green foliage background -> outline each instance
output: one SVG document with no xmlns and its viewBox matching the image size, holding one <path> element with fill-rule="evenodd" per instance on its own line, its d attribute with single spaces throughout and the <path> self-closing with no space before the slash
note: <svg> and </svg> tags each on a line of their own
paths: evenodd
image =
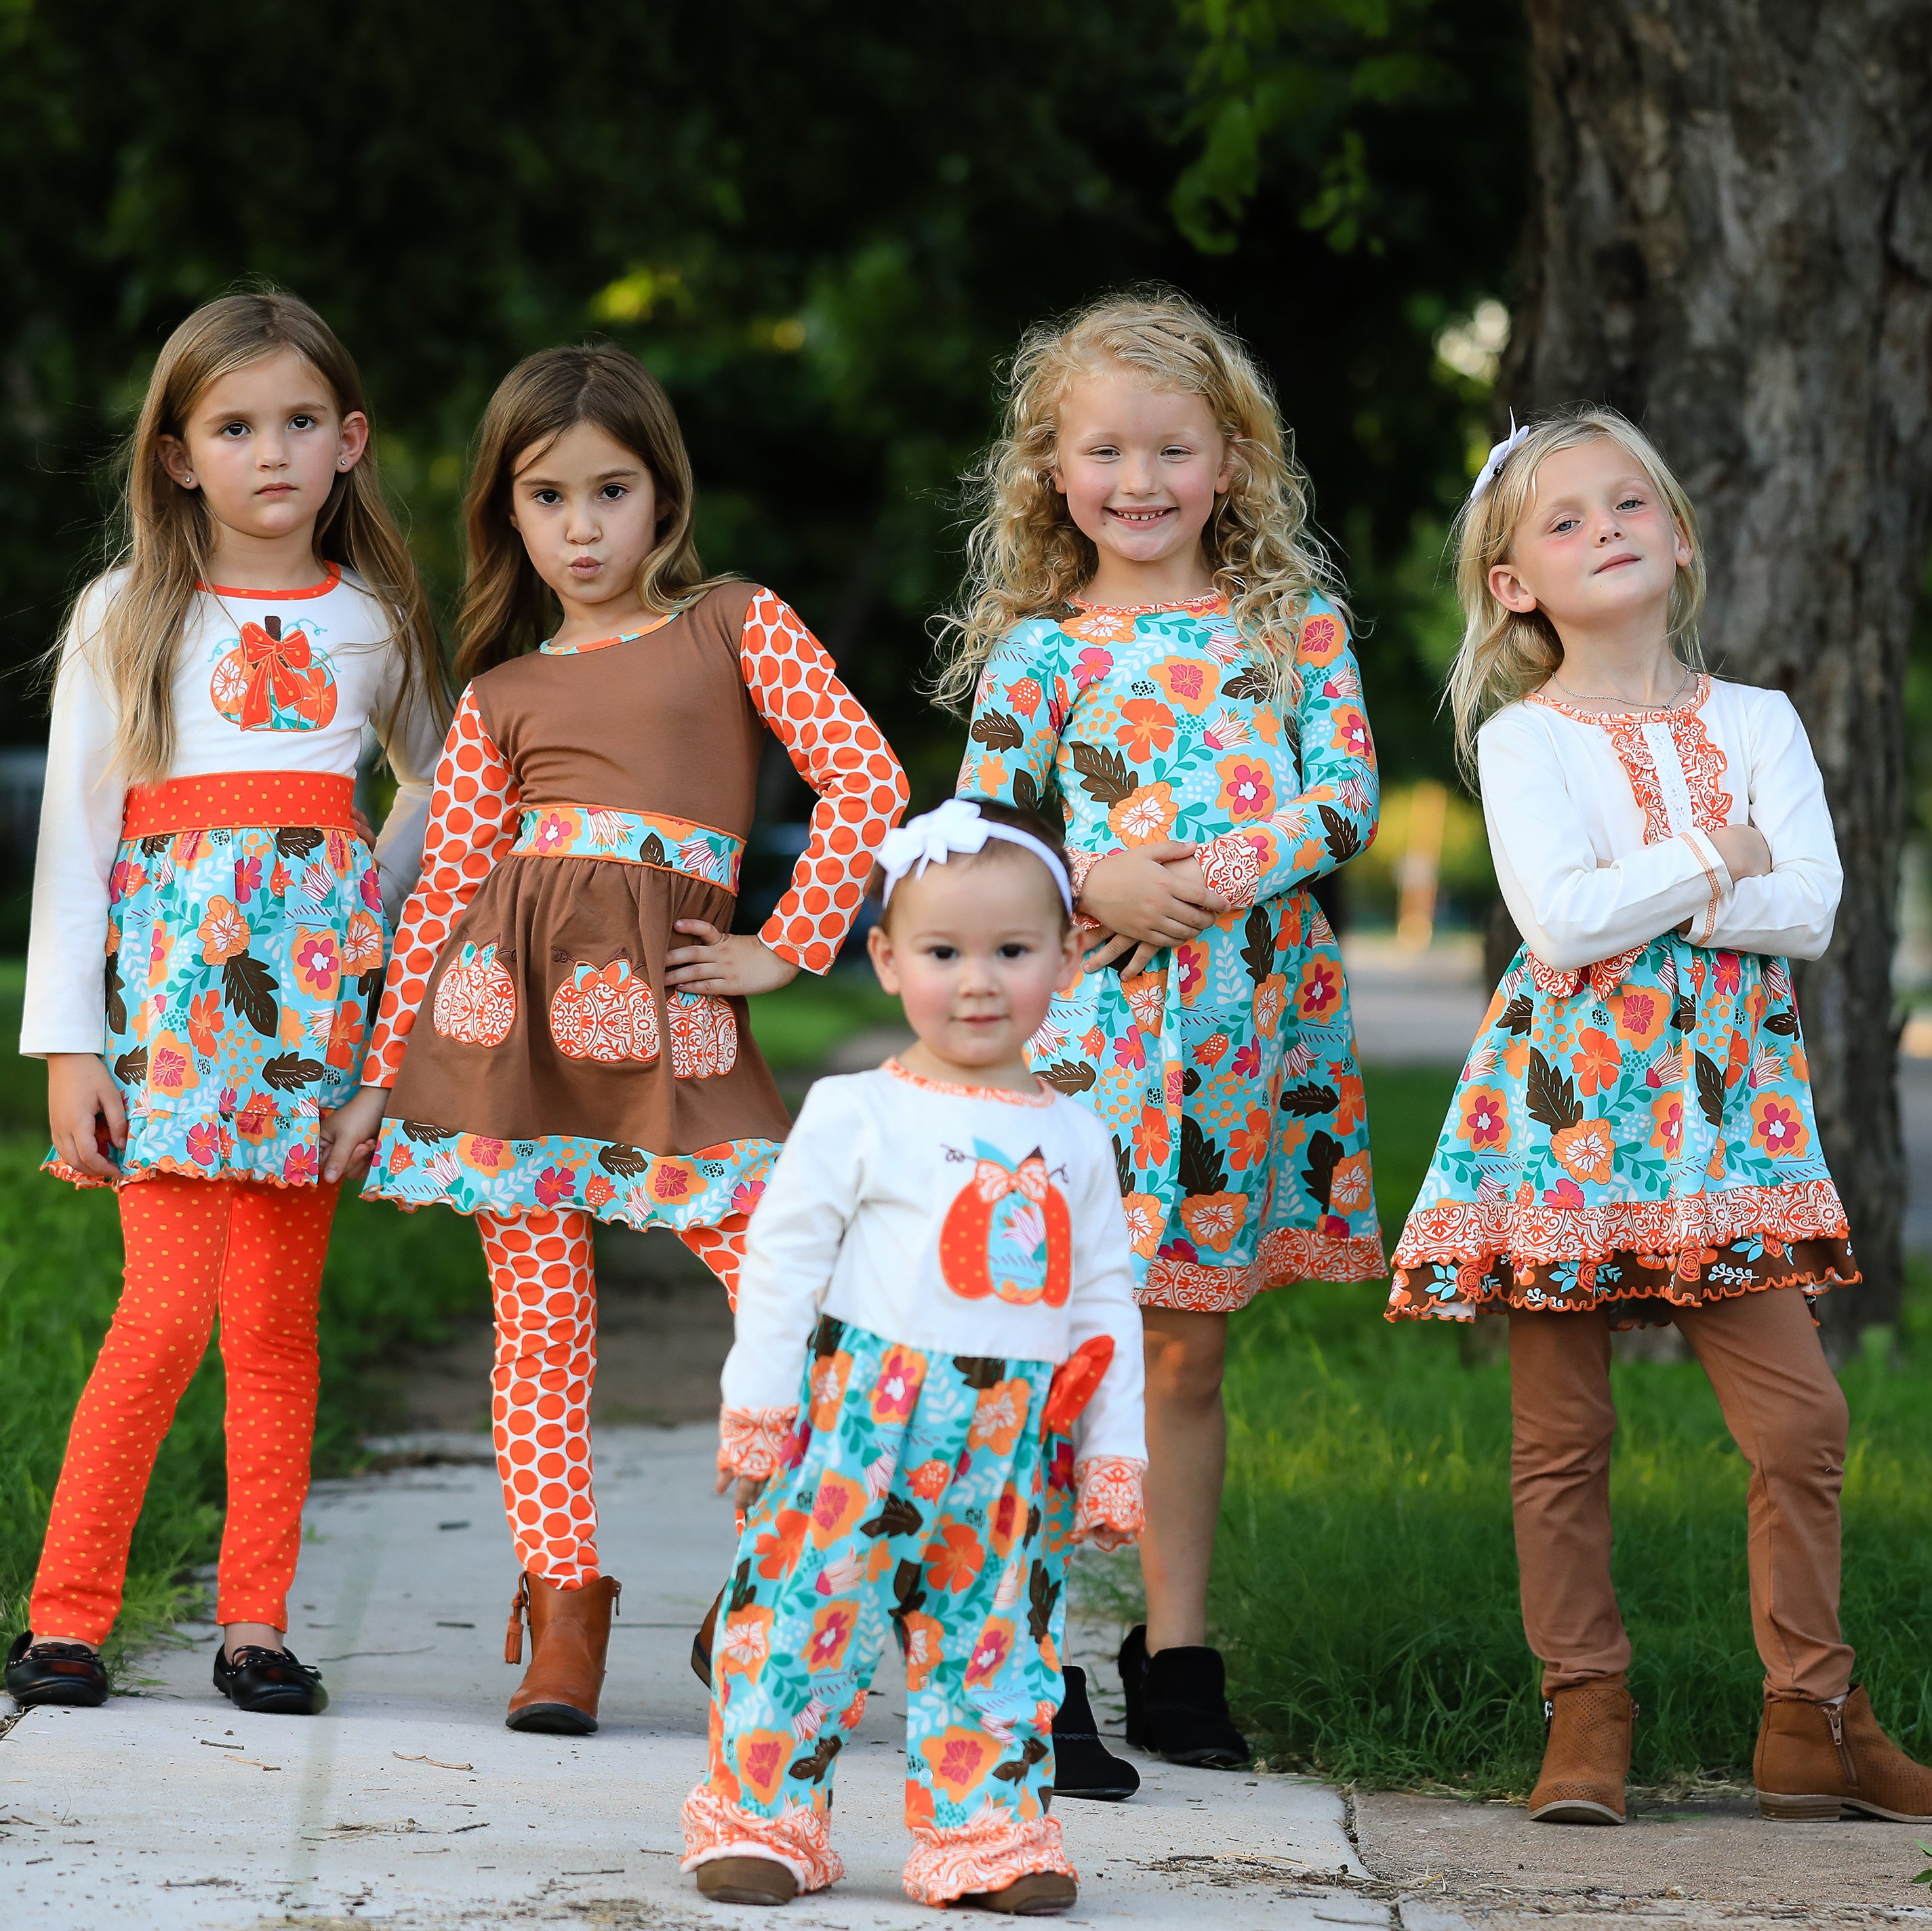
<svg viewBox="0 0 1932 1931">
<path fill-rule="evenodd" d="M 523 4 L 128 0 L 110 11 L 0 0 L 0 667 L 23 665 L 54 637 L 66 599 L 98 558 L 104 460 L 128 423 L 159 342 L 194 304 L 254 275 L 296 289 L 336 325 L 368 379 L 384 469 L 436 589 L 446 599 L 460 567 L 454 519 L 469 435 L 490 387 L 519 355 L 596 331 L 634 346 L 670 385 L 694 449 L 706 559 L 770 582 L 800 608 L 885 723 L 928 802 L 950 787 L 958 734 L 916 694 L 930 617 L 956 580 L 956 478 L 992 423 L 994 365 L 1026 323 L 1112 286 L 1156 277 L 1183 285 L 1245 331 L 1270 368 L 1366 617 L 1376 728 L 1395 775 L 1444 766 L 1425 664 L 1442 624 L 1436 555 L 1480 429 L 1485 391 L 1436 359 L 1443 322 L 1502 286 L 1523 201 L 1522 21 L 1482 0 L 990 0 L 974 8 L 908 7 L 878 0 L 621 0 L 589 16 Z M 27 741 L 43 729 L 36 704 L 12 704 L 6 732 Z M 793 814 L 780 771 L 767 807 Z"/>
</svg>

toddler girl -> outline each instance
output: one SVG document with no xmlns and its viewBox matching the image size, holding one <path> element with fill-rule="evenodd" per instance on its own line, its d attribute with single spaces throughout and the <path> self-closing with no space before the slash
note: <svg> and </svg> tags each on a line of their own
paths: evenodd
<svg viewBox="0 0 1932 1931">
<path fill-rule="evenodd" d="M 40 824 L 21 1051 L 48 1060 L 52 1172 L 79 1185 L 118 1186 L 126 1252 L 125 1291 L 76 1411 L 29 1608 L 33 1630 L 13 1645 L 6 1684 L 20 1702 L 100 1703 L 106 1689 L 98 1650 L 118 1612 L 130 1538 L 159 1445 L 219 1314 L 227 1390 L 228 1506 L 219 1569 L 215 1684 L 247 1709 L 310 1713 L 326 1702 L 318 1676 L 285 1649 L 286 1594 L 296 1564 L 317 1390 L 316 1300 L 337 1187 L 320 1171 L 338 1132 L 328 1111 L 353 1092 L 384 961 L 384 914 L 413 884 L 443 710 L 441 665 L 424 594 L 378 487 L 360 379 L 340 343 L 306 304 L 272 292 L 226 297 L 190 315 L 162 349 L 126 456 L 126 540 L 120 562 L 81 596 L 59 656 Z M 374 855 L 352 802 L 364 728 L 373 724 L 400 781 L 396 805 Z"/>
<path fill-rule="evenodd" d="M 1695 634 L 1704 581 L 1692 508 L 1652 443 L 1613 410 L 1578 407 L 1518 430 L 1493 451 L 1459 520 L 1458 585 L 1466 633 L 1450 680 L 1460 753 L 1476 765 L 1500 888 L 1526 942 L 1498 988 L 1397 1249 L 1390 1318 L 1507 1315 L 1514 1420 L 1512 1486 L 1526 1634 L 1543 1668 L 1548 1741 L 1529 1815 L 1546 1822 L 1622 1823 L 1634 1706 L 1625 1684 L 1630 1651 L 1610 1579 L 1611 1330 L 1673 1321 L 1706 1372 L 1750 1472 L 1749 1548 L 1752 1621 L 1767 1676 L 1754 1781 L 1767 1816 L 1835 1819 L 1845 1808 L 1914 1822 L 1932 1818 L 1932 1774 L 1909 1761 L 1880 1731 L 1839 1631 L 1840 1514 L 1847 1410 L 1818 1342 L 1808 1297 L 1858 1279 L 1843 1210 L 1819 1146 L 1788 958 L 1818 957 L 1828 943 L 1842 880 L 1821 780 L 1798 715 L 1784 695 L 1703 674 Z"/>
<path fill-rule="evenodd" d="M 748 1510 L 714 1650 L 710 1774 L 685 1804 L 686 1865 L 714 1900 L 776 1904 L 843 1875 L 828 1835 L 834 1761 L 859 1719 L 888 1622 L 907 1660 L 907 1894 L 935 1906 L 964 1898 L 1004 1912 L 1043 1913 L 1074 1903 L 1076 1883 L 1045 1801 L 1054 1777 L 1051 1725 L 1060 1701 L 1066 1546 L 1089 1534 L 1109 1549 L 1131 1539 L 1142 1519 L 1142 1368 L 1128 1248 L 1108 1140 L 1087 1112 L 1039 1084 L 1023 1054 L 1054 991 L 1078 970 L 1070 879 L 1053 827 L 1034 814 L 957 799 L 893 833 L 880 848 L 881 919 L 868 940 L 881 984 L 900 997 L 918 1042 L 878 1070 L 814 1086 L 752 1224 L 724 1391 L 719 1480 Z"/>
<path fill-rule="evenodd" d="M 352 1128 L 381 1140 L 366 1192 L 409 1207 L 439 1202 L 478 1218 L 496 1300 L 494 1423 L 506 1506 L 522 1569 L 506 1660 L 519 1661 L 526 1612 L 535 1653 L 509 1708 L 512 1728 L 578 1735 L 593 1731 L 616 1582 L 600 1573 L 587 1418 L 595 1357 L 594 1222 L 674 1228 L 731 1289 L 747 1213 L 759 1195 L 789 1121 L 749 1031 L 744 997 L 830 967 L 859 907 L 874 849 L 905 804 L 905 781 L 891 750 L 796 615 L 769 589 L 702 575 L 692 532 L 695 499 L 689 460 L 668 397 L 632 356 L 611 347 L 547 350 L 514 369 L 488 406 L 466 505 L 470 563 L 457 669 L 469 683 L 439 766 L 422 883 L 404 913 Z M 752 820 L 758 757 L 769 727 L 820 795 L 790 889 L 758 935 L 730 933 L 740 862 Z"/>
<path fill-rule="evenodd" d="M 1220 1656 L 1206 1645 L 1206 1596 L 1226 1453 L 1220 1384 L 1228 1315 L 1262 1291 L 1305 1279 L 1369 1279 L 1385 1271 L 1372 1191 L 1364 1098 L 1338 944 L 1306 886 L 1366 847 L 1376 829 L 1378 786 L 1359 677 L 1329 571 L 1306 526 L 1306 487 L 1264 379 L 1239 342 L 1178 294 L 1111 297 L 1028 337 L 1015 361 L 1004 433 L 985 466 L 987 513 L 970 539 L 973 580 L 940 694 L 974 706 L 960 787 L 1054 811 L 1065 822 L 1080 912 L 1092 922 L 1087 976 L 1054 1004 L 1029 1053 L 1040 1078 L 1093 1108 L 1113 1137 L 1145 1327 L 1150 1469 L 1142 1559 L 1148 1615 L 1120 1652 L 1130 1741 L 1179 1762 L 1231 1767 L 1247 1753 L 1226 1710 Z"/>
</svg>

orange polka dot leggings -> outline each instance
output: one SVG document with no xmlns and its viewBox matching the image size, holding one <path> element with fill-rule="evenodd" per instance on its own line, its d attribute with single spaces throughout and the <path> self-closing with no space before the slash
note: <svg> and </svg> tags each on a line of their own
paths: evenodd
<svg viewBox="0 0 1932 1931">
<path fill-rule="evenodd" d="M 204 1356 L 218 1315 L 226 1381 L 227 1504 L 218 1567 L 217 1620 L 287 1627 L 286 1595 L 296 1570 L 310 1469 L 319 1380 L 316 1324 L 320 1281 L 338 1189 L 330 1186 L 288 1188 L 160 1174 L 125 1186 L 118 1194 L 125 1253 L 123 1294 L 74 1420 L 28 1610 L 34 1631 L 100 1644 L 119 1612 L 130 1540 L 158 1453 L 181 1396 Z"/>
<path fill-rule="evenodd" d="M 521 1567 L 557 1588 L 578 1588 L 599 1575 L 588 1411 L 595 1378 L 596 1297 L 590 1216 L 568 1210 L 531 1212 L 512 1219 L 481 1211 L 476 1216 L 490 1273 L 496 1324 L 491 1393 L 494 1438 L 509 1525 Z M 734 1216 L 716 1227 L 688 1229 L 680 1237 L 721 1279 L 733 1302 L 748 1216 Z"/>
</svg>

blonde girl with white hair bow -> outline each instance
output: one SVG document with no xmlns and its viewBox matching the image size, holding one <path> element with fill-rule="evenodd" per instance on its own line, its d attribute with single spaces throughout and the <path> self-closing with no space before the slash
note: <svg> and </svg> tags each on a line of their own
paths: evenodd
<svg viewBox="0 0 1932 1931">
<path fill-rule="evenodd" d="M 1528 1816 L 1546 1822 L 1622 1823 L 1631 1737 L 1630 1649 L 1611 1579 L 1611 1330 L 1671 1322 L 1705 1369 L 1750 1471 L 1750 1601 L 1766 1684 L 1754 1777 L 1765 1815 L 1826 1819 L 1852 1810 L 1904 1822 L 1932 1822 L 1932 1771 L 1911 1762 L 1880 1731 L 1840 1630 L 1840 1493 L 1846 1456 L 1846 1405 L 1819 1343 L 1810 1299 L 1858 1278 L 1844 1212 L 1819 1141 L 1790 959 L 1816 958 L 1828 944 L 1842 879 L 1822 781 L 1800 718 L 1786 697 L 1705 673 L 1696 637 L 1705 581 L 1693 507 L 1652 441 L 1613 409 L 1582 406 L 1524 426 L 1493 450 L 1457 525 L 1457 580 L 1466 630 L 1449 682 L 1460 752 L 1478 777 L 1498 880 L 1525 943 L 1496 990 L 1397 1249 L 1390 1318 L 1507 1318 L 1514 1425 L 1511 1484 L 1526 1637 L 1541 1666 L 1548 1736 Z"/>
</svg>

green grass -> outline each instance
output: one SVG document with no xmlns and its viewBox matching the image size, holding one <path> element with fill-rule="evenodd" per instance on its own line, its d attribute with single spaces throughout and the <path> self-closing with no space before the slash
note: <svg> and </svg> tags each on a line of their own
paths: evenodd
<svg viewBox="0 0 1932 1931">
<path fill-rule="evenodd" d="M 1508 1504 L 1508 1369 L 1443 1326 L 1391 1327 L 1380 1320 L 1382 1288 L 1313 1286 L 1272 1294 L 1236 1322 L 1228 1384 L 1232 1461 L 1212 1610 L 1240 1708 L 1274 1760 L 1366 1784 L 1520 1792 L 1533 1778 L 1542 1729 L 1534 1669 L 1521 1636 Z M 1747 1766 L 1760 1695 L 1744 1589 L 1743 1468 L 1696 1366 L 1636 1363 L 1615 1370 L 1622 1427 L 1613 1471 L 1618 1582 L 1636 1650 L 1637 1777 L 1652 1784 L 1738 1774 Z M 68 1189 L 35 1171 L 44 1144 L 43 1078 L 37 1065 L 0 1057 L 0 1626 L 20 1627 L 70 1417 L 119 1289 L 120 1238 L 112 1198 Z M 1932 1532 L 1932 1279 L 1919 1279 L 1894 1368 L 1876 1354 L 1845 1374 L 1855 1421 L 1846 1497 L 1846 1623 L 1882 1718 L 1906 1744 L 1932 1755 L 1932 1594 L 1924 1585 Z M 349 1201 L 340 1213 L 324 1288 L 320 1471 L 352 1467 L 358 1438 L 392 1420 L 395 1351 L 436 1343 L 454 1319 L 487 1311 L 475 1233 L 456 1216 Z M 134 1543 L 127 1606 L 110 1650 L 118 1660 L 196 1594 L 190 1577 L 215 1552 L 222 1500 L 220 1367 L 212 1355 L 190 1387 L 161 1456 Z M 753 1003 L 758 1039 L 781 1074 L 806 1071 L 850 1031 L 894 1022 L 894 1004 L 859 979 L 805 982 Z M 1448 1076 L 1408 1071 L 1369 1075 L 1380 1204 L 1392 1237 L 1421 1177 L 1448 1101 Z M 0 1033 L 16 1020 L 20 975 L 0 964 Z"/>
<path fill-rule="evenodd" d="M 1522 1636 L 1508 1503 L 1508 1369 L 1440 1324 L 1394 1327 L 1380 1320 L 1382 1287 L 1308 1286 L 1271 1294 L 1235 1323 L 1230 1375 L 1231 1464 L 1212 1606 L 1240 1708 L 1274 1759 L 1367 1785 L 1520 1793 L 1534 1780 L 1543 1732 L 1535 1667 Z M 1748 1774 L 1762 1679 L 1749 1626 L 1744 1549 L 1744 1468 L 1696 1366 L 1642 1363 L 1612 1371 L 1621 1423 L 1612 1471 L 1616 1580 L 1635 1651 L 1632 1688 L 1642 1707 L 1633 1776 L 1652 1785 Z M 1845 1625 L 1882 1720 L 1906 1746 L 1932 1755 L 1932 1595 L 1925 1582 L 1932 1534 L 1932 1453 L 1924 1422 L 1932 1402 L 1932 1282 L 1918 1280 L 1897 1369 L 1877 1351 L 1843 1375 L 1854 1418 L 1845 1500 Z M 1393 1235 L 1420 1179 L 1450 1091 L 1447 1075 L 1370 1075 L 1370 1102 L 1384 1223 Z"/>
<path fill-rule="evenodd" d="M 116 1203 L 106 1192 L 78 1192 L 37 1171 L 46 1147 L 44 1075 L 39 1064 L 0 1051 L 0 1630 L 7 1639 L 26 1624 L 27 1602 L 71 1415 L 119 1296 L 122 1253 Z M 348 1199 L 339 1210 L 325 1276 L 321 1321 L 322 1386 L 314 1462 L 318 1474 L 339 1474 L 356 1465 L 360 1438 L 394 1422 L 399 1390 L 393 1368 L 398 1351 L 434 1345 L 448 1336 L 453 1320 L 488 1315 L 488 1291 L 475 1231 L 461 1217 L 430 1210 L 406 1216 L 386 1205 Z M 225 1489 L 221 1423 L 224 1389 L 218 1356 L 213 1350 L 185 1394 L 160 1456 L 131 1551 L 126 1606 L 108 1650 L 114 1666 L 201 1594 L 193 1574 L 216 1554 Z M 808 978 L 752 1003 L 756 1036 L 781 1075 L 810 1069 L 850 1032 L 896 1022 L 898 1009 L 868 979 L 840 974 L 827 981 Z M 0 961 L 0 1040 L 16 1036 L 24 972 L 18 961 Z"/>
</svg>

